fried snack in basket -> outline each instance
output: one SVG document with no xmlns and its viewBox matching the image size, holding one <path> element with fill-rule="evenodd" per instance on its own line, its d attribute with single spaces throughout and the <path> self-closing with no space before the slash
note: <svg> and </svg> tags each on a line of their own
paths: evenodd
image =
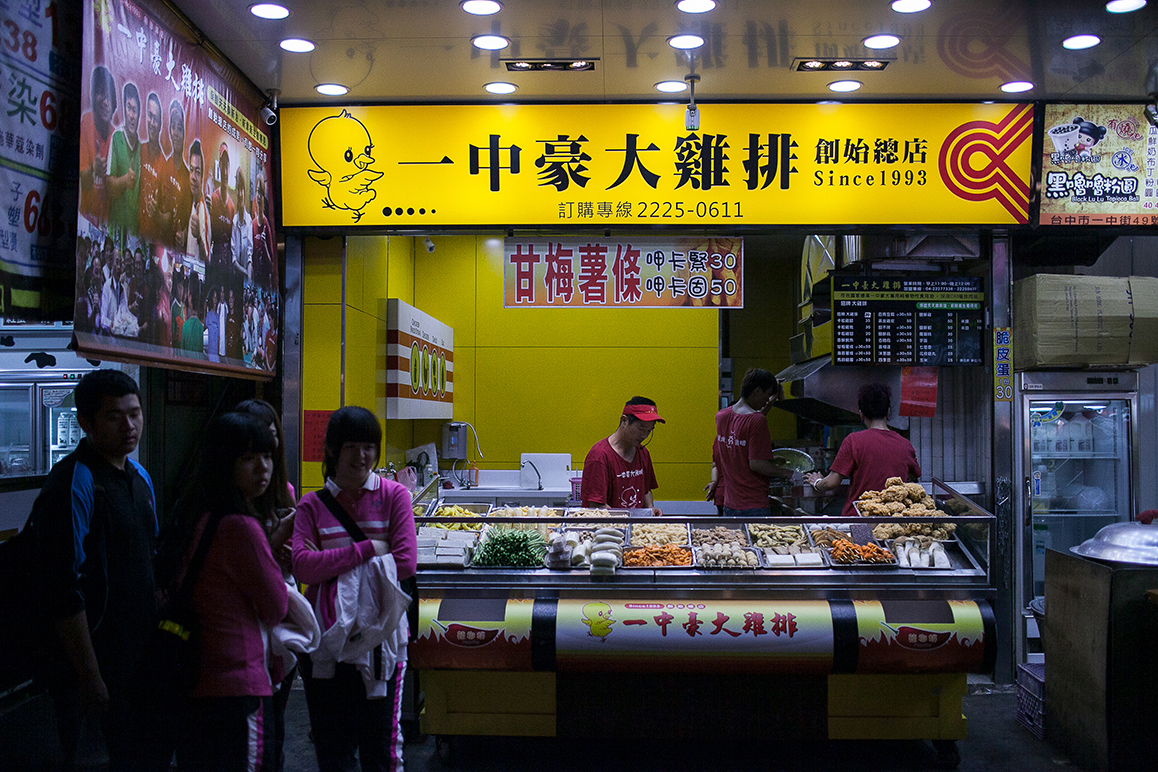
<svg viewBox="0 0 1158 772">
<path fill-rule="evenodd" d="M 908 493 L 908 498 L 912 501 L 917 502 L 923 500 L 926 495 L 926 492 L 922 485 L 918 483 L 906 483 L 904 487 L 905 487 Z"/>
<path fill-rule="evenodd" d="M 897 485 L 904 485 L 904 481 L 899 477 L 891 477 L 886 480 L 886 487 L 891 487 Z"/>
<path fill-rule="evenodd" d="M 859 496 L 859 500 L 864 501 L 880 501 L 881 492 L 874 490 L 866 490 Z"/>
</svg>

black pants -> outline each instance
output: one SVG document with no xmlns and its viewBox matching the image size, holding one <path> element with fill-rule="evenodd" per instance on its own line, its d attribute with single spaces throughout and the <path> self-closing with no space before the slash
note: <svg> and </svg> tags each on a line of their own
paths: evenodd
<svg viewBox="0 0 1158 772">
<path fill-rule="evenodd" d="M 274 747 L 270 733 L 272 729 L 272 697 L 239 696 L 190 698 L 186 718 L 177 752 L 178 766 L 182 772 L 246 772 L 250 770 L 266 771 L 274 768 Z"/>
<path fill-rule="evenodd" d="M 172 745 L 167 734 L 169 714 L 161 714 L 145 708 L 142 704 L 113 689 L 110 695 L 109 711 L 98 721 L 108 754 L 110 772 L 159 772 L 169 768 L 172 757 Z M 74 679 L 63 678 L 49 684 L 53 704 L 59 739 L 62 749 L 65 769 L 72 769 L 76 766 L 81 736 L 82 718 L 79 696 Z"/>
<path fill-rule="evenodd" d="M 272 698 L 272 724 L 271 741 L 273 748 L 274 766 L 270 768 L 274 772 L 282 772 L 285 764 L 284 750 L 285 730 L 285 716 L 293 684 L 297 674 L 297 668 L 295 665 L 277 687 Z"/>
<path fill-rule="evenodd" d="M 355 760 L 355 750 L 362 772 L 393 772 L 401 769 L 401 746 L 397 721 L 402 665 L 398 666 L 390 682 L 388 694 L 384 698 L 367 699 L 362 677 L 354 665 L 338 663 L 333 679 L 312 678 L 312 663 L 308 656 L 303 656 L 300 662 L 316 755 L 320 772 L 356 772 L 360 766 Z"/>
</svg>

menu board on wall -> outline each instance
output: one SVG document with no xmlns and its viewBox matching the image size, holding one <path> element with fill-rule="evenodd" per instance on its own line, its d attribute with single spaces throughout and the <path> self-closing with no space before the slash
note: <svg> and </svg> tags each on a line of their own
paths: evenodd
<svg viewBox="0 0 1158 772">
<path fill-rule="evenodd" d="M 848 277 L 833 276 L 834 365 L 898 365 L 943 366 L 983 364 L 982 342 L 985 322 L 984 301 L 980 278 L 962 277 L 944 278 Z"/>
<path fill-rule="evenodd" d="M 270 139 L 258 117 L 264 98 L 227 63 L 193 42 L 187 26 L 158 0 L 85 0 L 82 59 L 75 329 L 80 350 L 95 357 L 257 378 L 271 378 L 276 365 L 281 298 L 276 245 L 269 205 L 271 170 Z"/>
<path fill-rule="evenodd" d="M 390 298 L 387 302 L 386 383 L 386 419 L 453 419 L 454 376 L 454 329 L 401 300 Z"/>
<path fill-rule="evenodd" d="M 505 241 L 504 280 L 504 305 L 508 308 L 531 307 L 586 308 L 696 308 L 743 308 L 743 240 L 738 238 L 674 237 L 663 238 L 593 238 L 589 239 L 509 238 Z"/>
<path fill-rule="evenodd" d="M 1158 128 L 1149 125 L 1144 116 L 1144 105 L 1045 105 L 1044 138 L 1042 148 L 1043 179 L 1039 225 L 1122 226 L 1158 225 L 1158 184 L 1155 171 L 1158 164 Z"/>
</svg>

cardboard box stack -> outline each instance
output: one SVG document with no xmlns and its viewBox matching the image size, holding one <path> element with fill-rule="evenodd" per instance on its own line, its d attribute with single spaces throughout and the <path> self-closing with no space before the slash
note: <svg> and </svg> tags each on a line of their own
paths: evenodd
<svg viewBox="0 0 1158 772">
<path fill-rule="evenodd" d="M 1015 282 L 1013 298 L 1014 338 L 1014 368 L 1020 370 L 1042 367 L 1137 366 L 1158 362 L 1158 277 L 1110 277 L 1040 274 Z"/>
</svg>

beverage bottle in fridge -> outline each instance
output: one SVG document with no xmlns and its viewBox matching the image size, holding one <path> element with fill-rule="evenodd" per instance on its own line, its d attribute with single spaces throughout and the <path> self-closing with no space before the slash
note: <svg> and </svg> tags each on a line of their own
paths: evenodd
<svg viewBox="0 0 1158 772">
<path fill-rule="evenodd" d="M 1093 435 L 1091 421 L 1082 414 L 1077 414 L 1069 424 L 1072 439 L 1071 444 L 1071 449 L 1080 454 L 1087 455 L 1092 453 L 1093 445 Z"/>
<path fill-rule="evenodd" d="M 1032 558 L 1033 570 L 1033 590 L 1036 597 L 1044 596 L 1044 564 L 1046 550 L 1052 548 L 1052 536 L 1047 523 L 1033 523 L 1033 554 Z"/>
<path fill-rule="evenodd" d="M 1068 455 L 1071 449 L 1070 444 L 1071 438 L 1070 423 L 1058 418 L 1056 432 L 1054 436 L 1054 444 L 1053 451 L 1058 454 L 1063 454 Z"/>
<path fill-rule="evenodd" d="M 69 412 L 62 412 L 57 415 L 56 440 L 56 446 L 63 447 L 69 444 Z"/>
<path fill-rule="evenodd" d="M 69 423 L 69 435 L 68 442 L 69 446 L 74 447 L 79 444 L 82 432 L 75 410 L 68 413 Z"/>
<path fill-rule="evenodd" d="M 1031 450 L 1033 455 L 1040 455 L 1049 451 L 1046 429 L 1041 423 L 1035 420 L 1031 422 Z"/>
</svg>

